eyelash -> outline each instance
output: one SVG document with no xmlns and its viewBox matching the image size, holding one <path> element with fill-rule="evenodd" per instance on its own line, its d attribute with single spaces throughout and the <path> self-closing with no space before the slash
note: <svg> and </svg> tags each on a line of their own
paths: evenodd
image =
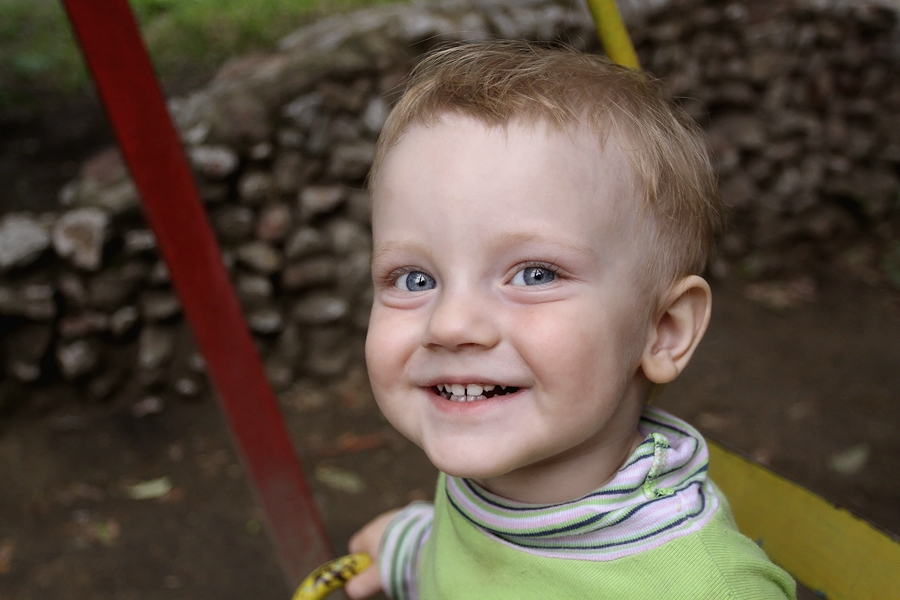
<svg viewBox="0 0 900 600">
<path fill-rule="evenodd" d="M 547 270 L 553 273 L 555 277 L 564 278 L 566 277 L 566 273 L 559 267 L 555 264 L 537 260 L 530 260 L 517 264 L 512 270 L 513 276 L 517 273 L 528 268 L 538 268 Z"/>
<path fill-rule="evenodd" d="M 394 286 L 396 282 L 402 275 L 417 271 L 427 272 L 420 268 L 412 266 L 405 266 L 393 270 L 384 275 L 378 277 L 378 282 L 379 287 L 390 287 Z"/>
</svg>

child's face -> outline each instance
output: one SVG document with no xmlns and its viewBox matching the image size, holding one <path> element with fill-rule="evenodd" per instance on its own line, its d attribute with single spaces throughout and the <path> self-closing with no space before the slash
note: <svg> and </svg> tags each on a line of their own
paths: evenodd
<svg viewBox="0 0 900 600">
<path fill-rule="evenodd" d="M 378 176 L 373 212 L 375 297 L 366 346 L 370 378 L 379 405 L 394 427 L 423 448 L 436 467 L 450 474 L 477 479 L 500 494 L 510 481 L 528 485 L 530 474 L 561 469 L 591 477 L 573 465 L 624 459 L 636 439 L 637 416 L 648 385 L 639 368 L 651 325 L 651 297 L 640 274 L 645 229 L 636 213 L 637 199 L 630 167 L 612 137 L 602 151 L 591 132 L 560 133 L 541 124 L 490 129 L 469 117 L 447 116 L 434 126 L 415 126 L 389 153 Z M 580 482 L 586 493 L 604 481 Z"/>
</svg>

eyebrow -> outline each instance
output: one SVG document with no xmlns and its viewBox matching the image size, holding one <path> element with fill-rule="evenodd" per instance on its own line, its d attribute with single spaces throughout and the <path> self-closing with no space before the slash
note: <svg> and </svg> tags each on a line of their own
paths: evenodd
<svg viewBox="0 0 900 600">
<path fill-rule="evenodd" d="M 430 252 L 427 246 L 413 241 L 388 241 L 378 247 L 373 249 L 373 254 L 371 258 L 370 264 L 373 264 L 381 260 L 383 256 L 392 252 L 400 251 L 407 252 L 414 254 L 429 254 Z"/>
<path fill-rule="evenodd" d="M 490 243 L 491 250 L 498 250 L 505 247 L 537 243 L 571 251 L 583 255 L 591 255 L 595 252 L 587 245 L 573 242 L 563 241 L 537 233 L 523 232 L 509 232 L 494 236 Z M 396 251 L 408 252 L 414 254 L 430 254 L 431 250 L 426 245 L 413 241 L 387 241 L 374 250 L 371 260 L 373 264 L 379 261 L 383 256 Z"/>
<path fill-rule="evenodd" d="M 587 245 L 575 242 L 560 240 L 556 238 L 537 233 L 525 232 L 507 232 L 494 237 L 490 245 L 496 248 L 500 248 L 512 246 L 523 245 L 531 243 L 537 243 L 571 251 L 579 254 L 586 255 L 594 254 L 594 251 Z"/>
</svg>

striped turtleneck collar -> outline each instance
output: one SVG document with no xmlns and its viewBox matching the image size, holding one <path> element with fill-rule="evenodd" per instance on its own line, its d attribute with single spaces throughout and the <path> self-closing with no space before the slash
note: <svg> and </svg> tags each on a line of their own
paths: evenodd
<svg viewBox="0 0 900 600">
<path fill-rule="evenodd" d="M 658 409 L 646 408 L 638 427 L 645 438 L 609 483 L 579 499 L 562 504 L 532 505 L 510 501 L 493 494 L 470 480 L 446 476 L 446 493 L 451 506 L 482 531 L 504 543 L 529 553 L 549 557 L 602 561 L 612 560 L 652 549 L 668 541 L 699 530 L 712 516 L 718 505 L 717 497 L 707 480 L 708 451 L 702 436 L 688 424 Z"/>
</svg>

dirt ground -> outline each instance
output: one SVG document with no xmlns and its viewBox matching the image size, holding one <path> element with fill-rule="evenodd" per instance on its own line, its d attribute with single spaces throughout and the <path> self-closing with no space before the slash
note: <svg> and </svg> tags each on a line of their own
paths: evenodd
<svg viewBox="0 0 900 600">
<path fill-rule="evenodd" d="M 212 396 L 193 402 L 170 402 L 161 414 L 136 417 L 126 401 L 83 406 L 59 390 L 47 389 L 42 400 L 0 421 L 0 600 L 286 599 L 290 597 L 239 461 Z M 900 388 L 900 298 L 895 291 L 863 285 L 836 271 L 825 269 L 815 275 L 816 291 L 793 308 L 776 311 L 748 298 L 743 282 L 716 283 L 713 325 L 688 371 L 662 395 L 661 406 L 694 423 L 706 433 L 893 532 L 900 533 Z M 351 533 L 380 511 L 431 495 L 436 473 L 419 450 L 392 431 L 379 415 L 362 373 L 328 389 L 299 386 L 283 398 L 285 417 L 303 461 L 336 551 L 342 551 Z M 76 159 L 90 154 L 109 139 L 96 106 L 72 113 L 90 116 L 69 119 L 66 106 L 51 120 L 7 113 L 0 122 L 0 210 L 50 207 L 58 186 L 75 172 Z M 156 481 L 166 493 L 140 500 L 130 497 L 139 482 Z"/>
<path fill-rule="evenodd" d="M 2 421 L 0 432 L 0 600 L 53 599 L 282 599 L 290 597 L 214 399 L 206 398 L 195 403 L 171 403 L 162 414 L 136 418 L 125 405 L 83 406 L 58 402 L 52 411 L 29 410 Z M 895 432 L 900 422 L 900 377 L 896 374 L 900 347 L 900 304 L 894 293 L 847 283 L 835 276 L 822 281 L 816 301 L 779 313 L 747 300 L 736 285 L 716 284 L 714 318 L 711 330 L 686 374 L 662 394 L 660 405 L 700 426 L 707 434 L 768 464 L 780 472 L 891 531 L 900 532 L 900 442 Z M 331 389 L 299 388 L 284 398 L 285 417 L 311 481 L 334 547 L 340 551 L 353 531 L 381 510 L 431 495 L 435 472 L 418 449 L 392 432 L 379 415 L 361 374 Z M 159 499 L 134 500 L 126 495 L 130 484 L 167 477 L 174 488 Z M 851 468 L 837 460 L 851 449 Z M 380 445 L 373 450 L 351 451 L 365 445 Z"/>
</svg>

